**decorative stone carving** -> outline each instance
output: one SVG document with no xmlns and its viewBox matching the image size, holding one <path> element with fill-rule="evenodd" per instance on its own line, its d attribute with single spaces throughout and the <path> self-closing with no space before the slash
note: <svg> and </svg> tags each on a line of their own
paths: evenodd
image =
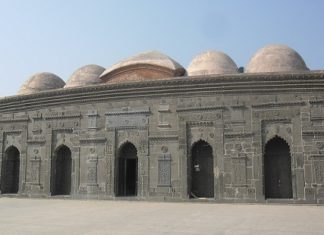
<svg viewBox="0 0 324 235">
<path fill-rule="evenodd" d="M 148 115 L 150 114 L 150 110 L 149 107 L 136 108 L 132 108 L 126 107 L 121 109 L 117 109 L 110 111 L 105 114 L 107 116 L 106 121 L 106 126 L 109 128 L 128 126 L 135 127 L 139 127 L 148 125 Z"/>
<path fill-rule="evenodd" d="M 295 102 L 274 102 L 259 104 L 252 105 L 252 108 L 257 109 L 273 108 L 284 107 L 302 106 L 306 105 L 306 102 L 302 101 L 299 101 Z"/>
<path fill-rule="evenodd" d="M 315 182 L 318 184 L 323 184 L 324 182 L 324 161 L 315 160 L 313 163 L 315 179 Z M 323 160 L 324 160 L 324 158 L 320 159 Z M 319 159 L 318 157 L 317 159 Z"/>
<path fill-rule="evenodd" d="M 98 160 L 98 156 L 93 154 L 92 154 L 88 157 L 87 166 L 87 177 L 88 185 L 97 185 L 97 174 Z"/>
<path fill-rule="evenodd" d="M 159 115 L 159 120 L 158 127 L 165 128 L 171 127 L 171 126 L 168 120 L 168 117 L 171 111 L 170 112 L 170 108 L 169 105 L 165 104 L 160 104 L 158 109 Z"/>
<path fill-rule="evenodd" d="M 161 148 L 162 152 L 158 159 L 158 186 L 169 187 L 171 186 L 171 155 L 168 151 L 168 149 L 165 145 Z"/>
<path fill-rule="evenodd" d="M 106 153 L 109 154 L 113 154 L 113 148 L 112 141 L 108 140 L 106 143 Z"/>
<path fill-rule="evenodd" d="M 95 129 L 99 128 L 97 126 L 97 119 L 99 115 L 98 114 L 97 110 L 90 110 L 90 112 L 89 110 L 87 114 L 88 120 L 88 129 Z"/>
<path fill-rule="evenodd" d="M 104 137 L 90 137 L 88 138 L 81 138 L 80 140 L 80 144 L 84 145 L 99 144 L 105 143 L 108 140 Z"/>
<path fill-rule="evenodd" d="M 72 111 L 59 111 L 57 112 L 52 112 L 46 113 L 44 118 L 45 120 L 60 119 L 66 119 L 81 118 L 81 114 L 80 112 Z"/>
<path fill-rule="evenodd" d="M 219 110 L 223 110 L 226 108 L 223 106 L 207 106 L 203 107 L 197 106 L 199 107 L 194 107 L 178 108 L 177 107 L 176 112 L 180 113 L 181 112 L 207 112 Z"/>
<path fill-rule="evenodd" d="M 236 186 L 246 186 L 247 182 L 246 169 L 246 156 L 242 156 L 244 157 L 238 157 L 232 158 L 232 167 L 233 185 Z"/>
<path fill-rule="evenodd" d="M 40 184 L 40 175 L 41 161 L 40 157 L 35 156 L 35 157 L 30 160 L 30 183 L 33 184 Z"/>
</svg>

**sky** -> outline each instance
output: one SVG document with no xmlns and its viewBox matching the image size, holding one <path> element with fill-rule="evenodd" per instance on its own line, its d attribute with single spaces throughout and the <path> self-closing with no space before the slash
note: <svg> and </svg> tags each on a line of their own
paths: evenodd
<svg viewBox="0 0 324 235">
<path fill-rule="evenodd" d="M 0 97 L 15 95 L 23 83 L 32 75 L 39 72 L 52 72 L 66 81 L 74 71 L 86 64 L 97 64 L 107 68 L 121 60 L 145 51 L 157 50 L 173 58 L 186 68 L 196 55 L 208 50 L 222 51 L 230 56 L 238 66 L 246 66 L 249 60 L 257 50 L 269 44 L 284 44 L 296 50 L 304 59 L 308 67 L 312 70 L 324 69 L 324 1 L 320 0 L 154 0 L 117 0 L 113 1 L 107 0 L 0 0 Z"/>
</svg>

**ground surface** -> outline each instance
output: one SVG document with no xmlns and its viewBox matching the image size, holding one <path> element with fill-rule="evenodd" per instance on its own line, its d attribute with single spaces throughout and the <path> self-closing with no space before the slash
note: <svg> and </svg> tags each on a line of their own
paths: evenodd
<svg viewBox="0 0 324 235">
<path fill-rule="evenodd" d="M 188 235 L 197 234 L 229 234 L 263 234 L 292 234 L 296 235 L 303 234 L 311 235 L 324 234 L 324 206 L 288 205 L 265 205 L 231 204 L 189 203 L 169 203 L 122 201 L 89 201 L 67 200 L 28 199 L 0 198 L 0 234 L 43 234 L 47 235 L 54 234 L 110 234 L 114 235 L 123 234 L 184 234 Z"/>
</svg>

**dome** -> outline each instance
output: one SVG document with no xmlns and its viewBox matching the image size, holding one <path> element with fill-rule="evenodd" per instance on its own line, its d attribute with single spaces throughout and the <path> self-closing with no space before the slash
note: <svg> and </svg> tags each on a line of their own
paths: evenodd
<svg viewBox="0 0 324 235">
<path fill-rule="evenodd" d="M 71 75 L 66 84 L 64 88 L 74 87 L 83 86 L 101 83 L 102 82 L 99 76 L 103 73 L 105 69 L 101 66 L 95 65 L 91 64 L 93 65 L 86 65 L 78 69 Z"/>
<path fill-rule="evenodd" d="M 157 79 L 170 77 L 183 76 L 185 73 L 185 69 L 178 63 L 171 58 L 157 51 L 149 51 L 134 56 L 120 62 L 106 69 L 100 77 L 104 82 L 123 82 L 136 81 Z"/>
<path fill-rule="evenodd" d="M 288 72 L 305 71 L 309 70 L 306 65 L 302 57 L 294 50 L 286 46 L 282 45 L 270 45 L 265 47 L 258 50 L 255 54 L 250 60 L 246 68 L 246 73 L 254 73 L 275 72 Z"/>
<path fill-rule="evenodd" d="M 43 73 L 37 73 L 32 76 L 22 85 L 17 94 L 19 95 L 35 93 L 47 90 L 54 89 L 63 88 L 65 84 L 65 83 L 61 78 L 54 74 L 46 72 L 41 72 Z"/>
<path fill-rule="evenodd" d="M 236 64 L 235 63 L 229 56 L 222 52 L 216 51 L 208 51 L 203 53 L 202 53 L 197 56 L 193 59 L 188 67 L 187 71 L 189 76 L 205 75 L 220 74 L 225 74 L 238 73 L 238 69 Z"/>
</svg>

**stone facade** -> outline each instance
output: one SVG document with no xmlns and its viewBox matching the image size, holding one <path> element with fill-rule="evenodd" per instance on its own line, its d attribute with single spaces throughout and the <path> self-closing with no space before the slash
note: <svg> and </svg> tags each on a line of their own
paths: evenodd
<svg viewBox="0 0 324 235">
<path fill-rule="evenodd" d="M 6 166 L 4 162 L 10 148 L 16 148 L 19 153 L 19 175 L 18 195 L 34 197 L 53 197 L 53 179 L 58 170 L 52 168 L 61 145 L 70 149 L 71 167 L 68 171 L 70 182 L 70 191 L 66 197 L 109 199 L 127 195 L 118 195 L 117 188 L 129 186 L 120 185 L 121 176 L 133 183 L 127 175 L 135 161 L 128 157 L 121 161 L 120 150 L 125 146 L 131 145 L 136 147 L 136 167 L 131 169 L 136 171 L 135 193 L 130 193 L 135 199 L 156 200 L 197 200 L 191 191 L 193 179 L 192 171 L 199 170 L 199 166 L 192 168 L 193 146 L 200 141 L 210 146 L 212 150 L 213 197 L 208 200 L 217 201 L 240 201 L 255 202 L 278 201 L 298 203 L 322 203 L 324 196 L 324 72 L 314 72 L 247 74 L 188 77 L 120 84 L 101 84 L 93 86 L 68 89 L 60 89 L 22 96 L 14 96 L 0 99 L 0 136 L 1 190 L 4 190 Z M 292 198 L 280 199 L 265 198 L 264 164 L 265 148 L 268 141 L 276 137 L 281 138 L 290 148 Z M 122 161 L 125 166 L 120 167 Z"/>
</svg>

